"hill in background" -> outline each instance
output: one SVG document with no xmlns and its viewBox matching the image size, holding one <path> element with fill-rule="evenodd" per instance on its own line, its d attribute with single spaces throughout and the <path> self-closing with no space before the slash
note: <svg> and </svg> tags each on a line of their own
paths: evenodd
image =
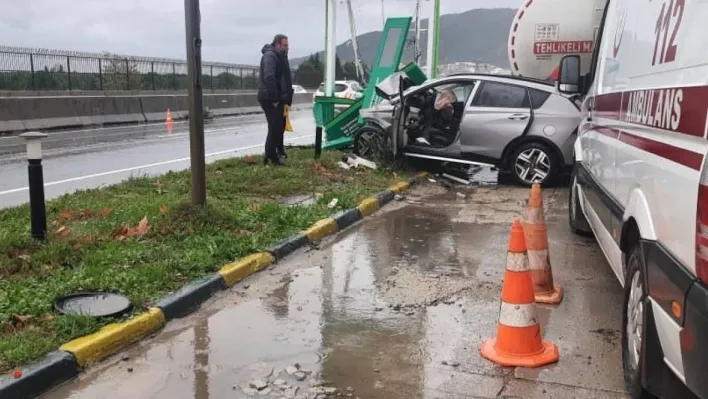
<svg viewBox="0 0 708 399">
<path fill-rule="evenodd" d="M 488 63 L 502 68 L 509 69 L 509 64 L 507 52 L 508 33 L 516 11 L 507 7 L 497 9 L 478 9 L 456 14 L 441 15 L 439 58 L 439 64 L 444 64 L 458 62 L 473 62 Z M 364 63 L 371 65 L 376 55 L 382 31 L 375 31 L 358 35 L 359 50 Z M 354 61 L 354 55 L 351 42 L 348 40 L 337 46 L 337 54 L 343 62 Z M 413 59 L 413 44 L 409 41 L 404 57 L 403 63 Z M 421 39 L 422 59 L 425 60 L 425 54 L 427 43 L 427 32 L 421 32 Z M 309 57 L 292 58 L 290 62 L 292 67 L 296 67 Z M 409 39 L 413 39 L 415 30 L 412 22 Z M 427 28 L 428 19 L 424 19 L 421 24 L 423 29 Z M 319 56 L 323 59 L 323 52 L 318 52 Z"/>
</svg>

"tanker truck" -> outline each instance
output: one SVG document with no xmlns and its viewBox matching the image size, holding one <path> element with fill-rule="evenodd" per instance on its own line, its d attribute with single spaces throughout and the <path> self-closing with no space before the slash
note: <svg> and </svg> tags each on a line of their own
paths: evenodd
<svg viewBox="0 0 708 399">
<path fill-rule="evenodd" d="M 517 11 L 510 28 L 508 47 L 508 52 L 512 74 L 520 76 L 553 81 L 557 79 L 559 61 L 566 55 L 580 55 L 582 73 L 588 72 L 590 65 L 595 39 L 607 0 L 525 0 Z"/>
</svg>

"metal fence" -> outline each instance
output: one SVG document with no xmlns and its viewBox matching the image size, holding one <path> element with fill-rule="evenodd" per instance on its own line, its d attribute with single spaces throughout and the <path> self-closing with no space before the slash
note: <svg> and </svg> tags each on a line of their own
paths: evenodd
<svg viewBox="0 0 708 399">
<path fill-rule="evenodd" d="M 35 49 L 0 46 L 0 90 L 45 91 L 135 91 L 184 90 L 188 89 L 187 62 L 183 60 L 118 55 L 106 53 L 84 53 L 70 51 Z M 203 62 L 202 67 L 202 82 L 204 91 L 229 90 L 252 90 L 257 88 L 258 67 L 245 65 Z"/>
</svg>

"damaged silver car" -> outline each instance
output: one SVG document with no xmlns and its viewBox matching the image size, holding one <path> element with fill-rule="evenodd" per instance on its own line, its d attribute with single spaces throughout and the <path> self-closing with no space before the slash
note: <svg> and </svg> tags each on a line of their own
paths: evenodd
<svg viewBox="0 0 708 399">
<path fill-rule="evenodd" d="M 455 75 L 427 81 L 422 86 L 412 86 L 403 73 L 397 73 L 377 85 L 375 90 L 385 101 L 361 112 L 365 123 L 356 133 L 354 146 L 356 155 L 371 159 L 418 158 L 445 163 L 491 166 L 512 174 L 519 183 L 525 185 L 550 182 L 571 169 L 573 164 L 573 145 L 577 136 L 580 114 L 579 104 L 575 97 L 561 94 L 552 83 L 519 77 L 476 74 Z"/>
</svg>

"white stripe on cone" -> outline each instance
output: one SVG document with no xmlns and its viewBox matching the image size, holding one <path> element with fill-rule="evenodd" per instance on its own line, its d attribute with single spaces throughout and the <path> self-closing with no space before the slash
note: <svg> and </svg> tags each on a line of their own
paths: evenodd
<svg viewBox="0 0 708 399">
<path fill-rule="evenodd" d="M 527 251 L 529 263 L 530 270 L 544 270 L 547 268 L 549 260 L 548 250 L 546 249 L 544 250 L 529 250 Z"/>
<path fill-rule="evenodd" d="M 537 324 L 536 317 L 536 310 L 534 302 L 527 304 L 509 304 L 502 301 L 500 312 L 499 323 L 509 327 L 529 327 Z"/>
<path fill-rule="evenodd" d="M 529 207 L 528 206 L 526 216 L 526 223 L 531 224 L 545 224 L 545 215 L 542 207 L 537 208 Z"/>
<path fill-rule="evenodd" d="M 508 252 L 506 264 L 506 270 L 517 272 L 521 272 L 530 270 L 529 265 L 529 261 L 526 253 L 522 253 Z"/>
</svg>

